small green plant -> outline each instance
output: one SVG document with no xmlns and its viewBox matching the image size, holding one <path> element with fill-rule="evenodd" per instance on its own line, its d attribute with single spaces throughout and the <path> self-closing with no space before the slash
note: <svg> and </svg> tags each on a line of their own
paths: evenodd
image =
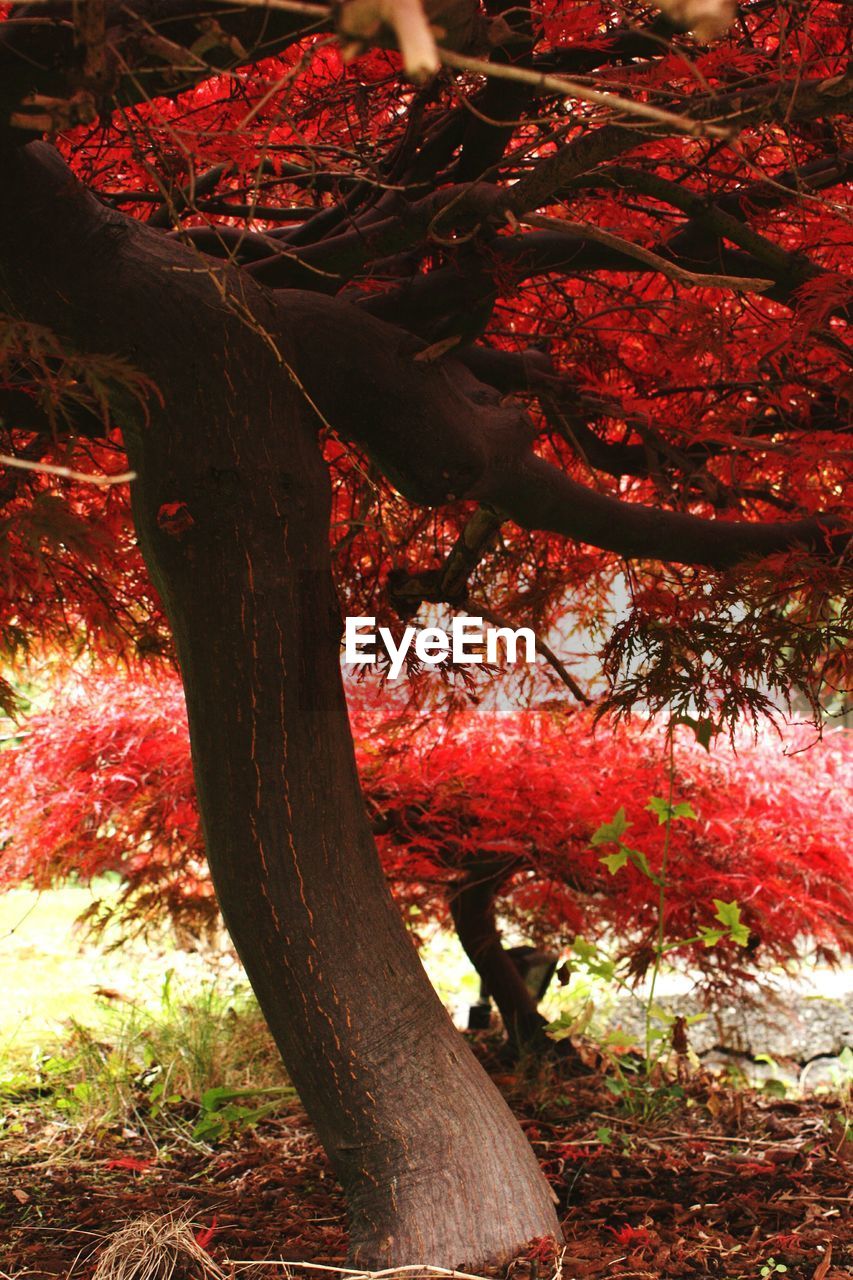
<svg viewBox="0 0 853 1280">
<path fill-rule="evenodd" d="M 788 1268 L 784 1263 L 777 1262 L 774 1257 L 770 1256 L 760 1269 L 760 1277 L 765 1278 L 777 1274 L 781 1274 L 787 1272 Z"/>
<path fill-rule="evenodd" d="M 762 1090 L 767 1096 L 782 1098 L 787 1097 L 787 1087 L 781 1076 L 780 1070 L 774 1058 L 766 1053 L 756 1054 L 754 1059 L 755 1063 L 765 1063 L 775 1074 L 763 1081 Z"/>
<path fill-rule="evenodd" d="M 51 1045 L 34 1050 L 28 1063 L 18 1062 L 0 1081 L 0 1094 L 9 1104 L 3 1127 L 7 1133 L 28 1109 L 54 1110 L 83 1133 L 99 1134 L 106 1126 L 118 1123 L 147 1133 L 158 1143 L 176 1140 L 214 1142 L 236 1129 L 254 1124 L 293 1094 L 264 1021 L 249 990 L 239 986 L 226 991 L 211 982 L 198 991 L 178 987 L 170 971 L 163 982 L 157 1004 L 148 1007 L 132 1004 L 104 1008 L 97 1032 L 76 1020 L 67 1020 L 65 1035 Z"/>
<path fill-rule="evenodd" d="M 192 1138 L 198 1141 L 217 1142 L 234 1132 L 250 1127 L 277 1109 L 282 1099 L 292 1099 L 296 1094 L 291 1085 L 281 1085 L 262 1088 L 235 1089 L 221 1086 L 205 1091 L 200 1100 L 201 1114 L 192 1131 Z M 270 1101 L 252 1107 L 236 1100 L 263 1097 L 269 1097 Z"/>
<path fill-rule="evenodd" d="M 656 1002 L 656 992 L 665 956 L 700 943 L 709 949 L 727 940 L 744 947 L 749 941 L 749 930 L 742 920 L 739 903 L 713 898 L 713 922 L 702 926 L 694 937 L 666 940 L 667 879 L 673 824 L 697 820 L 697 814 L 688 802 L 675 802 L 674 723 L 689 723 L 700 742 L 708 749 L 711 736 L 704 721 L 696 725 L 685 716 L 670 724 L 667 735 L 668 795 L 650 797 L 645 807 L 664 829 L 659 871 L 653 870 L 647 853 L 627 843 L 624 838 L 632 824 L 621 806 L 610 821 L 599 826 L 589 841 L 595 848 L 611 850 L 600 855 L 600 861 L 614 877 L 630 865 L 657 888 L 657 920 L 650 979 L 644 1003 L 644 1050 L 641 1063 L 624 1052 L 632 1047 L 607 1036 L 602 1046 L 615 1074 L 606 1082 L 609 1090 L 646 1118 L 670 1107 L 684 1092 L 678 1084 L 651 1085 L 652 1072 L 672 1046 L 674 1029 L 696 1021 L 698 1016 L 680 1019 Z M 634 995 L 626 965 L 612 958 L 593 942 L 576 936 L 568 968 L 578 968 L 592 976 L 614 984 Z M 549 1032 L 556 1040 L 578 1032 L 578 1022 L 564 1015 L 549 1026 Z"/>
</svg>

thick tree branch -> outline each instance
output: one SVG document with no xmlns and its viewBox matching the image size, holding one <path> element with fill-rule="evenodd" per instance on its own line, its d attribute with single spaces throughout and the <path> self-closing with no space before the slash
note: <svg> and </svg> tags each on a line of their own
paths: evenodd
<svg viewBox="0 0 853 1280">
<path fill-rule="evenodd" d="M 369 452 L 388 477 L 410 500 L 432 506 L 467 498 L 489 506 L 525 527 L 555 532 L 630 557 L 657 558 L 679 563 L 722 565 L 800 544 L 826 550 L 832 520 L 811 519 L 782 524 L 721 522 L 637 505 L 591 491 L 532 453 L 537 430 L 522 407 L 480 381 L 459 360 L 423 361 L 424 343 L 342 301 L 298 290 L 273 294 L 256 286 L 239 270 L 206 260 L 191 249 L 102 206 L 77 183 L 53 150 L 38 143 L 7 156 L 0 202 L 0 287 L 10 305 L 25 305 L 37 320 L 71 336 L 84 350 L 133 349 L 145 312 L 177 304 L 177 286 L 189 281 L 204 298 L 205 325 L 242 323 L 255 334 L 270 376 L 297 382 L 317 419 Z M 181 358 L 178 351 L 160 355 L 166 369 Z M 335 351 L 334 377 L 330 376 L 328 352 Z M 142 370 L 159 382 L 157 368 Z"/>
<path fill-rule="evenodd" d="M 524 527 L 554 532 L 616 553 L 628 559 L 657 559 L 674 563 L 724 568 L 753 557 L 761 557 L 799 546 L 818 552 L 842 549 L 832 533 L 839 525 L 833 517 L 811 518 L 789 522 L 752 522 L 712 520 L 620 500 L 597 492 L 577 482 L 543 459 L 530 455 L 509 475 L 493 479 L 488 487 L 491 500 L 511 518 Z"/>
<path fill-rule="evenodd" d="M 662 179 L 649 170 L 622 166 L 598 167 L 598 151 L 589 161 L 593 168 L 569 183 L 569 189 L 602 188 L 637 190 L 684 210 L 690 220 L 654 250 L 677 268 L 722 272 L 755 280 L 769 277 L 774 283 L 767 296 L 788 306 L 798 286 L 821 272 L 804 254 L 790 252 L 749 228 L 743 209 L 779 207 L 805 190 L 813 193 L 845 181 L 852 153 L 826 157 L 708 201 L 677 183 Z M 537 275 L 608 270 L 643 270 L 628 246 L 596 244 L 594 227 L 586 238 L 576 228 L 562 236 L 557 224 L 551 232 L 489 238 L 487 254 L 476 241 L 465 259 L 414 277 L 386 293 L 369 295 L 358 300 L 363 309 L 433 341 L 449 332 L 461 332 L 473 314 L 487 314 L 496 297 L 495 267 L 499 265 L 503 276 L 510 269 L 516 283 Z M 608 126 L 582 138 L 580 143 L 614 138 Z M 494 209 L 501 210 L 500 189 L 480 183 L 479 192 L 493 191 Z M 464 213 L 469 203 L 463 194 L 455 207 Z M 734 250 L 721 243 L 725 238 L 740 247 Z M 266 267 L 272 278 L 284 268 Z M 479 200 L 480 211 L 487 210 L 485 194 Z M 476 205 L 470 205 L 470 217 L 476 217 Z"/>
<path fill-rule="evenodd" d="M 390 601 L 400 616 L 405 618 L 415 615 L 424 601 L 462 606 L 467 602 L 470 576 L 494 543 L 502 523 L 502 516 L 489 506 L 479 506 L 467 522 L 441 568 L 412 575 L 403 571 L 390 573 L 388 579 L 388 593 Z"/>
<path fill-rule="evenodd" d="M 679 256 L 671 250 L 672 241 L 666 241 L 649 251 L 590 226 L 547 220 L 548 230 L 490 237 L 485 245 L 474 246 L 468 258 L 417 276 L 388 291 L 355 299 L 362 309 L 432 341 L 456 332 L 469 342 L 482 334 L 498 292 L 497 278 L 517 284 L 542 275 L 574 276 L 599 271 L 660 272 L 690 285 L 706 285 L 767 293 L 773 300 L 788 304 L 801 275 L 792 268 L 802 260 L 791 254 L 788 272 L 778 282 L 767 266 L 748 253 L 719 246 L 715 239 L 701 262 Z M 271 284 L 294 272 L 292 264 L 281 265 L 275 260 L 257 263 L 251 272 Z M 809 263 L 802 259 L 803 278 L 809 278 Z M 326 262 L 332 262 L 331 246 Z M 476 318 L 480 328 L 471 328 Z"/>
<path fill-rule="evenodd" d="M 449 906 L 456 931 L 463 948 L 499 1009 L 510 1043 L 518 1050 L 532 1043 L 540 1049 L 537 1039 L 547 1043 L 544 1035 L 545 1019 L 538 1013 L 536 1003 L 503 945 L 495 914 L 495 897 L 501 886 L 518 866 L 518 859 L 508 858 L 487 863 L 485 859 L 455 883 L 449 893 Z"/>
<path fill-rule="evenodd" d="M 19 5 L 11 12 L 16 22 L 0 25 L 0 127 L 12 124 L 25 135 L 72 123 L 75 110 L 82 119 L 93 120 L 101 105 L 113 101 L 128 104 L 159 96 L 173 96 L 209 76 L 281 51 L 307 31 L 320 29 L 317 20 L 296 12 L 253 5 L 206 3 L 195 0 L 136 0 L 130 7 L 119 0 L 106 0 L 104 11 L 104 41 L 96 74 L 75 26 L 76 7 L 62 0 L 50 0 L 45 4 Z M 54 19 L 54 23 L 26 25 L 28 17 Z"/>
<path fill-rule="evenodd" d="M 674 257 L 689 244 L 695 253 L 697 243 L 707 247 L 710 232 L 711 244 L 725 238 L 752 255 L 758 265 L 777 282 L 792 290 L 820 271 L 804 255 L 791 253 L 755 231 L 742 219 L 727 211 L 718 203 L 707 200 L 678 183 L 641 169 L 615 165 L 585 182 L 581 180 L 577 185 L 635 191 L 666 203 L 688 214 L 692 225 L 681 229 L 666 242 L 665 247 Z"/>
<path fill-rule="evenodd" d="M 59 130 L 78 122 L 91 122 L 112 103 L 130 104 L 180 93 L 207 77 L 276 54 L 304 35 L 338 26 L 344 39 L 380 40 L 384 24 L 395 30 L 414 69 L 423 70 L 425 43 L 433 45 L 427 18 L 441 28 L 451 48 L 465 48 L 477 28 L 477 6 L 474 0 L 423 0 L 410 0 L 398 5 L 387 0 L 350 0 L 345 4 L 305 4 L 258 0 L 233 4 L 228 0 L 137 0 L 131 7 L 118 0 L 105 0 L 96 29 L 87 18 L 91 8 L 60 0 L 15 6 L 12 23 L 0 24 L 0 128 L 11 126 L 27 134 Z"/>
<path fill-rule="evenodd" d="M 833 80 L 796 80 L 764 85 L 737 93 L 696 95 L 685 100 L 681 110 L 697 121 L 712 120 L 733 130 L 775 121 L 798 122 L 847 114 L 853 105 L 853 76 L 849 72 Z M 651 125 L 641 130 L 621 124 L 609 124 L 578 137 L 554 154 L 536 162 L 531 171 L 512 188 L 511 208 L 517 217 L 532 211 L 558 196 L 580 176 L 590 172 L 592 168 L 642 145 L 651 137 L 668 133 L 666 127 Z"/>
<path fill-rule="evenodd" d="M 464 498 L 486 504 L 527 529 L 551 531 L 625 556 L 720 567 L 801 545 L 820 552 L 838 548 L 827 533 L 839 524 L 833 517 L 764 523 L 719 521 L 628 502 L 590 490 L 532 452 L 536 429 L 521 405 L 505 400 L 496 389 L 479 382 L 461 362 L 450 357 L 434 364 L 416 359 L 423 346 L 407 334 L 337 300 L 302 293 L 289 295 L 300 372 L 320 411 L 340 434 L 363 447 L 407 498 L 433 506 Z M 329 381 L 325 353 L 332 348 L 339 354 L 339 378 Z"/>
<path fill-rule="evenodd" d="M 487 184 L 474 184 L 455 187 L 442 187 L 412 204 L 405 204 L 395 215 L 352 228 L 316 243 L 295 248 L 290 242 L 277 246 L 273 257 L 253 264 L 248 270 L 255 279 L 273 288 L 324 288 L 328 292 L 335 292 L 347 281 L 377 262 L 419 246 L 429 247 L 431 226 L 439 215 L 463 199 L 466 210 L 453 223 L 454 227 L 470 227 L 479 221 L 486 222 L 499 210 L 502 199 L 501 188 Z"/>
</svg>

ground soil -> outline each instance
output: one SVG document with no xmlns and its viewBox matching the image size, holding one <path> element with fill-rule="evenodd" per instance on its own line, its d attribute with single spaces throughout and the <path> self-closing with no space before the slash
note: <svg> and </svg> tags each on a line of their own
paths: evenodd
<svg viewBox="0 0 853 1280">
<path fill-rule="evenodd" d="M 493 1058 L 486 1062 L 524 1125 L 558 1197 L 567 1242 L 558 1260 L 542 1246 L 501 1273 L 515 1280 L 624 1280 L 708 1276 L 736 1280 L 841 1280 L 853 1271 L 853 1227 L 850 1216 L 853 1142 L 849 1136 L 850 1110 L 838 1096 L 797 1099 L 735 1089 L 702 1072 L 683 1081 L 685 1097 L 659 1096 L 655 1115 L 645 1117 L 612 1092 L 614 1079 L 599 1070 L 568 1078 L 566 1066 L 507 1071 Z M 5 1280 L 88 1280 L 110 1233 L 141 1214 L 186 1214 L 198 1239 L 227 1276 L 329 1278 L 300 1264 L 343 1266 L 347 1249 L 343 1200 L 303 1113 L 293 1102 L 253 1130 L 233 1133 L 212 1149 L 128 1126 L 89 1136 L 23 1103 L 6 1128 L 0 1175 L 0 1276 Z"/>
</svg>

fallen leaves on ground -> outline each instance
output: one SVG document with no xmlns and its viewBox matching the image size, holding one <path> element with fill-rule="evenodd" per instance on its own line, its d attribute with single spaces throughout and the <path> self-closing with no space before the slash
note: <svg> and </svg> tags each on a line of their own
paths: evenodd
<svg viewBox="0 0 853 1280">
<path fill-rule="evenodd" d="M 846 1146 L 834 1139 L 846 1120 L 839 1098 L 782 1099 L 726 1087 L 709 1076 L 696 1077 L 676 1107 L 649 1123 L 630 1116 L 597 1074 L 567 1080 L 546 1066 L 531 1074 L 501 1074 L 501 1082 L 558 1196 L 566 1238 L 559 1280 L 671 1280 L 706 1276 L 729 1280 L 847 1280 L 853 1261 L 850 1164 Z M 41 1112 L 8 1126 L 0 1177 L 0 1275 L 18 1280 L 89 1280 L 108 1234 L 132 1218 L 172 1211 L 191 1221 L 196 1240 L 227 1273 L 240 1274 L 239 1262 L 290 1261 L 291 1276 L 300 1276 L 299 1261 L 342 1266 L 346 1253 L 346 1222 L 342 1196 L 303 1112 L 292 1102 L 253 1131 L 233 1136 L 213 1149 L 185 1142 L 157 1143 L 140 1129 L 101 1133 L 95 1142 L 56 1122 L 48 1135 Z M 549 1280 L 553 1271 L 532 1255 L 510 1268 L 511 1280 Z M 244 1273 L 256 1280 L 281 1280 L 282 1268 L 256 1266 Z"/>
</svg>

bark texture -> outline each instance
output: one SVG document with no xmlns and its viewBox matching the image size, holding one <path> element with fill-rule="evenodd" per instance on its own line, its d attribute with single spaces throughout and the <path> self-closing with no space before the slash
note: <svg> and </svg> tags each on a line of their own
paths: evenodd
<svg viewBox="0 0 853 1280">
<path fill-rule="evenodd" d="M 547 1022 L 538 1011 L 536 1002 L 510 956 L 504 948 L 495 913 L 495 896 L 511 871 L 512 864 L 498 862 L 493 864 L 486 864 L 460 882 L 450 898 L 450 909 L 456 931 L 463 948 L 498 1008 L 511 1046 L 517 1052 L 530 1048 L 536 1049 L 545 1038 L 543 1029 Z"/>
<path fill-rule="evenodd" d="M 17 305 L 89 351 L 120 350 L 161 389 L 162 407 L 152 401 L 148 420 L 126 408 L 128 450 L 139 478 L 134 487 L 134 514 L 145 555 L 174 627 L 188 705 L 194 764 L 211 869 L 223 914 L 290 1073 L 348 1195 L 352 1261 L 360 1266 L 481 1264 L 510 1256 L 532 1238 L 559 1234 L 550 1191 L 526 1140 L 502 1099 L 452 1026 L 426 977 L 387 890 L 368 825 L 354 761 L 339 665 L 340 618 L 331 577 L 328 546 L 329 484 L 316 439 L 317 420 L 290 374 L 290 346 L 279 303 L 255 285 L 157 234 L 108 212 L 77 185 L 50 149 L 37 144 L 5 158 L 0 221 L 0 286 L 6 305 Z M 181 522 L 162 519 L 169 504 L 180 504 Z"/>
</svg>

